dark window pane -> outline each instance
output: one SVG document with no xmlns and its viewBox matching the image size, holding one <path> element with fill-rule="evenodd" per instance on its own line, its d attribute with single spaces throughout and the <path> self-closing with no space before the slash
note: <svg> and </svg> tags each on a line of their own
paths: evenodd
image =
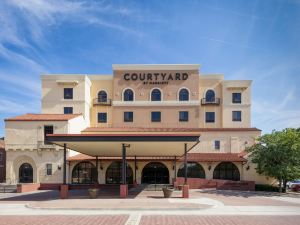
<svg viewBox="0 0 300 225">
<path fill-rule="evenodd" d="M 46 140 L 46 135 L 49 134 L 53 134 L 54 133 L 53 130 L 54 132 L 53 126 L 44 126 L 44 140 Z M 49 144 L 49 143 L 45 141 L 45 144 Z"/>
<path fill-rule="evenodd" d="M 179 114 L 179 121 L 182 122 L 187 122 L 189 120 L 189 116 L 188 111 L 180 111 Z"/>
<path fill-rule="evenodd" d="M 133 122 L 133 112 L 124 112 L 124 122 Z"/>
<path fill-rule="evenodd" d="M 106 123 L 107 121 L 107 113 L 98 113 L 98 123 Z"/>
<path fill-rule="evenodd" d="M 48 175 L 52 175 L 52 164 L 46 164 L 46 174 Z"/>
<path fill-rule="evenodd" d="M 179 101 L 189 101 L 189 91 L 186 89 L 181 89 L 179 93 Z"/>
<path fill-rule="evenodd" d="M 100 91 L 98 94 L 98 102 L 107 102 L 107 93 L 104 91 Z"/>
<path fill-rule="evenodd" d="M 241 103 L 241 93 L 232 93 L 232 103 Z"/>
<path fill-rule="evenodd" d="M 208 90 L 206 93 L 206 94 L 205 98 L 206 102 L 214 102 L 215 100 L 215 92 L 212 90 Z"/>
<path fill-rule="evenodd" d="M 64 114 L 73 114 L 73 107 L 64 107 Z"/>
<path fill-rule="evenodd" d="M 190 178 L 205 178 L 205 172 L 203 168 L 199 163 L 195 162 L 188 162 L 187 165 L 187 177 Z M 179 177 L 184 177 L 185 175 L 185 171 L 184 164 L 182 164 L 179 168 L 177 175 Z"/>
<path fill-rule="evenodd" d="M 96 168 L 92 163 L 88 162 L 79 162 L 74 168 L 72 172 L 72 183 L 79 184 L 89 184 L 96 183 L 97 181 L 97 173 Z"/>
<path fill-rule="evenodd" d="M 232 120 L 235 121 L 241 121 L 242 120 L 241 115 L 242 114 L 241 111 L 233 111 L 232 114 Z"/>
<path fill-rule="evenodd" d="M 154 122 L 160 122 L 161 120 L 161 112 L 151 112 L 151 121 Z"/>
<path fill-rule="evenodd" d="M 158 89 L 154 89 L 153 91 L 152 89 L 151 96 L 151 101 L 161 101 L 161 91 Z"/>
<path fill-rule="evenodd" d="M 73 99 L 73 88 L 64 88 L 64 99 Z"/>
<path fill-rule="evenodd" d="M 213 179 L 217 179 L 230 180 L 239 181 L 240 179 L 240 174 L 238 169 L 233 163 L 229 162 L 222 162 L 216 167 L 213 173 Z"/>
<path fill-rule="evenodd" d="M 123 94 L 123 100 L 126 101 L 133 101 L 134 99 L 134 94 L 132 90 L 128 89 L 126 89 Z"/>
<path fill-rule="evenodd" d="M 219 140 L 215 140 L 215 149 L 218 150 L 220 149 L 220 141 Z"/>
<path fill-rule="evenodd" d="M 122 162 L 112 162 L 106 171 L 106 184 L 121 184 L 122 180 Z M 133 182 L 133 171 L 130 165 L 126 164 L 126 180 L 128 184 L 132 184 Z"/>
<path fill-rule="evenodd" d="M 206 122 L 209 123 L 215 122 L 215 112 L 206 112 Z"/>
</svg>

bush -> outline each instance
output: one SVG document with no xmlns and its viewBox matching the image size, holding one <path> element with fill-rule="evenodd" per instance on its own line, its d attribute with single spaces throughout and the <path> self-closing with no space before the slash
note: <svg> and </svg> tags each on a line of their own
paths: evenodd
<svg viewBox="0 0 300 225">
<path fill-rule="evenodd" d="M 279 187 L 277 186 L 268 185 L 256 184 L 255 187 L 255 191 L 259 191 L 272 192 L 279 192 Z M 284 188 L 283 187 L 282 192 L 285 192 Z"/>
</svg>

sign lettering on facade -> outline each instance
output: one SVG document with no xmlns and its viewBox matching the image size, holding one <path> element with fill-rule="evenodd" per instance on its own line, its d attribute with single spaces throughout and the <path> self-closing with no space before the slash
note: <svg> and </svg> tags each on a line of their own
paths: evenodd
<svg viewBox="0 0 300 225">
<path fill-rule="evenodd" d="M 182 81 L 187 80 L 189 76 L 187 73 L 126 73 L 123 75 L 123 79 L 126 81 L 143 81 L 143 84 L 168 84 L 169 81 L 178 81 L 176 80 Z"/>
</svg>

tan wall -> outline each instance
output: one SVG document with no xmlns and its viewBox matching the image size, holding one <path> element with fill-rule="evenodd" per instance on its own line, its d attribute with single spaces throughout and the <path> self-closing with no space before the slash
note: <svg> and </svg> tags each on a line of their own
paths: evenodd
<svg viewBox="0 0 300 225">
<path fill-rule="evenodd" d="M 64 114 L 64 107 L 73 107 L 73 113 L 76 114 L 82 113 L 87 123 L 91 122 L 89 117 L 91 101 L 90 87 L 91 83 L 88 77 L 84 75 L 43 75 L 41 81 L 42 79 L 42 113 L 47 114 Z M 64 99 L 64 88 L 73 88 L 73 99 Z M 74 85 L 72 84 L 61 84 L 57 82 L 62 80 L 78 82 L 79 83 Z"/>
<path fill-rule="evenodd" d="M 223 110 L 223 127 L 232 127 L 236 128 L 251 127 L 251 81 L 224 81 L 223 84 L 223 104 L 222 102 Z M 232 121 L 232 111 L 241 111 L 242 113 L 242 121 L 240 122 L 236 121 Z M 242 103 L 232 103 L 232 93 L 241 93 L 242 99 Z"/>
<path fill-rule="evenodd" d="M 33 183 L 61 183 L 63 175 L 63 150 L 55 150 L 31 151 L 25 150 L 27 151 L 7 151 L 7 160 L 6 169 L 7 183 L 18 183 L 19 179 L 19 170 L 20 166 L 24 163 L 29 163 L 33 168 Z M 46 176 L 46 164 L 51 162 L 52 166 L 52 175 Z M 60 166 L 60 170 L 57 168 Z"/>
<path fill-rule="evenodd" d="M 165 106 L 143 106 L 129 107 L 121 106 L 119 107 L 114 107 L 113 114 L 113 126 L 116 127 L 167 127 L 165 128 L 172 127 L 197 127 L 199 116 L 199 111 L 198 107 L 190 106 L 181 107 Z M 161 111 L 161 122 L 151 122 L 151 111 Z M 189 121 L 185 122 L 179 122 L 179 111 L 189 111 Z M 124 111 L 133 111 L 134 117 L 132 122 L 124 122 Z"/>
<path fill-rule="evenodd" d="M 91 126 L 94 127 L 106 127 L 108 123 L 109 124 L 112 124 L 112 106 L 99 105 L 95 105 L 91 104 L 91 116 L 90 114 L 91 122 Z M 108 100 L 113 98 L 113 81 L 111 76 L 111 79 L 107 78 L 108 79 L 98 80 L 93 80 L 93 78 L 91 78 L 92 83 L 91 88 L 91 98 L 92 100 L 98 97 L 98 92 L 102 90 L 106 91 Z M 99 112 L 103 112 L 107 113 L 108 122 L 107 124 L 99 123 L 96 121 L 98 120 L 97 116 Z"/>
<path fill-rule="evenodd" d="M 240 173 L 240 179 L 243 181 L 254 181 L 258 184 L 271 184 L 275 182 L 271 179 L 263 176 L 258 175 L 255 171 L 255 165 L 250 163 L 249 171 L 246 169 L 248 164 L 244 165 L 240 162 L 234 162 L 238 169 Z M 98 182 L 101 184 L 105 184 L 106 175 L 106 171 L 109 166 L 113 161 L 99 161 L 98 176 Z M 221 162 L 198 162 L 203 168 L 205 172 L 205 179 L 213 179 L 213 173 L 216 166 Z M 142 161 L 137 161 L 137 173 L 136 175 L 137 179 L 137 183 L 140 184 L 142 180 L 142 174 L 143 168 L 150 162 Z M 169 175 L 170 183 L 172 183 L 173 178 L 175 178 L 174 162 L 170 161 L 159 161 L 167 167 L 169 171 Z M 69 171 L 70 176 L 69 181 L 71 184 L 71 174 L 75 165 L 80 162 L 70 162 Z M 183 162 L 176 162 L 176 176 L 177 178 L 178 171 L 183 164 Z M 128 163 L 132 169 L 134 174 L 134 161 L 128 161 Z M 95 165 L 95 161 L 89 161 L 94 165 Z M 99 168 L 102 167 L 102 170 Z M 210 171 L 209 169 L 210 166 Z"/>
<path fill-rule="evenodd" d="M 200 139 L 200 143 L 191 150 L 191 153 L 239 153 L 245 150 L 245 148 L 253 145 L 255 141 L 256 138 L 260 135 L 260 131 L 244 131 L 242 132 L 202 132 L 201 135 Z M 214 141 L 216 140 L 220 140 L 220 150 L 215 150 L 214 147 Z"/>
</svg>

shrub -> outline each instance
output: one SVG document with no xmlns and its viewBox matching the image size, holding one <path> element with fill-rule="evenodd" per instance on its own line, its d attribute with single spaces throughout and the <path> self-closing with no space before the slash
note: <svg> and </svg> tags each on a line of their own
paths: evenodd
<svg viewBox="0 0 300 225">
<path fill-rule="evenodd" d="M 255 187 L 255 191 L 259 191 L 272 192 L 279 192 L 279 188 L 278 186 L 266 185 L 260 184 L 256 184 Z M 285 190 L 282 191 L 285 192 Z"/>
</svg>

